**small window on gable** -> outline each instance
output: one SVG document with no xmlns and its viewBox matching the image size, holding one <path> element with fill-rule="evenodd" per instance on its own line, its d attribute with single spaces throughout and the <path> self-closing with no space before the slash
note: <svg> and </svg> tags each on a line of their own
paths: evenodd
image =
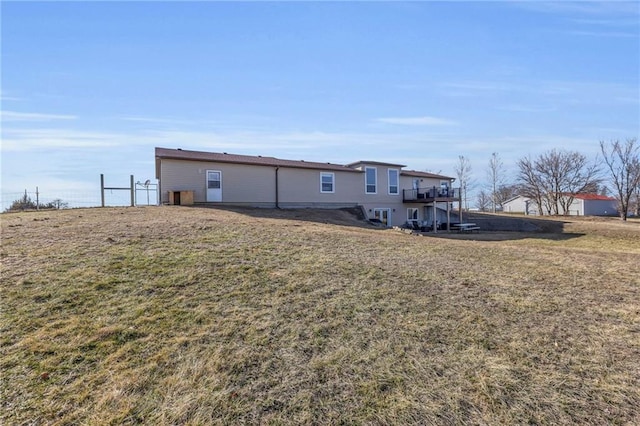
<svg viewBox="0 0 640 426">
<path fill-rule="evenodd" d="M 324 172 L 320 172 L 320 187 L 321 193 L 335 193 L 335 177 L 334 173 Z"/>
<path fill-rule="evenodd" d="M 365 177 L 366 183 L 365 192 L 368 194 L 377 194 L 377 168 L 367 167 L 365 169 Z"/>
<path fill-rule="evenodd" d="M 395 195 L 399 194 L 399 184 L 398 182 L 399 178 L 399 174 L 398 170 L 394 169 L 388 169 L 389 194 L 391 195 Z"/>
</svg>

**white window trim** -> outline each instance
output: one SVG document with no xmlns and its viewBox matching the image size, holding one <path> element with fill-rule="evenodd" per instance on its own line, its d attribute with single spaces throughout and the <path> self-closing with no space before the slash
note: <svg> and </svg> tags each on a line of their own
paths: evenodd
<svg viewBox="0 0 640 426">
<path fill-rule="evenodd" d="M 417 220 L 419 220 L 419 209 L 417 208 L 407 208 L 407 219 L 408 221 Z M 414 212 L 414 210 L 416 214 L 416 218 L 414 219 L 412 216 L 414 215 L 409 213 L 412 212 Z"/>
<path fill-rule="evenodd" d="M 399 195 L 400 193 L 400 174 L 398 169 L 388 169 L 388 195 Z M 391 192 L 391 172 L 395 172 L 396 174 L 396 192 Z"/>
<path fill-rule="evenodd" d="M 377 181 L 377 168 L 373 167 L 365 167 L 365 194 L 370 194 L 374 195 L 377 194 L 377 186 L 378 188 Z M 367 170 L 373 170 L 374 172 L 374 183 L 375 191 L 371 192 L 368 191 L 367 172 Z"/>
<path fill-rule="evenodd" d="M 320 172 L 320 192 L 323 193 L 335 193 L 335 173 L 331 172 Z M 327 191 L 323 190 L 323 177 L 325 176 L 331 176 L 331 183 L 332 189 L 331 191 Z"/>
</svg>

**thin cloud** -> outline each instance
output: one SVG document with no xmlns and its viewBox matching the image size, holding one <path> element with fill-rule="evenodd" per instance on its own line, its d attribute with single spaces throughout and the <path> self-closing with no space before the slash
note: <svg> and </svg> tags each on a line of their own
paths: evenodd
<svg viewBox="0 0 640 426">
<path fill-rule="evenodd" d="M 74 115 L 49 114 L 41 113 L 29 113 L 10 111 L 0 111 L 0 118 L 4 121 L 41 121 L 64 120 L 76 120 L 78 117 Z"/>
<path fill-rule="evenodd" d="M 589 25 L 598 26 L 621 27 L 626 27 L 631 26 L 635 27 L 638 26 L 638 21 L 635 19 L 572 19 L 571 21 L 575 23 Z"/>
<path fill-rule="evenodd" d="M 5 128 L 3 132 L 2 151 L 18 151 L 23 152 L 46 149 L 109 148 L 134 145 L 152 147 L 157 146 L 178 147 L 186 149 L 197 149 L 262 154 L 275 150 L 290 151 L 315 151 L 320 148 L 341 147 L 346 143 L 356 143 L 360 145 L 375 145 L 387 140 L 388 136 L 365 133 L 337 133 L 313 131 L 306 132 L 234 131 L 230 132 L 161 130 L 119 133 L 48 128 L 37 129 Z"/>
<path fill-rule="evenodd" d="M 555 98 L 554 102 L 571 103 L 573 98 L 577 102 L 582 102 L 586 104 L 609 102 L 627 103 L 637 99 L 637 87 L 617 83 L 585 81 L 558 81 L 543 80 L 539 81 L 533 81 L 528 84 L 513 84 L 490 81 L 470 81 L 448 82 L 441 84 L 445 96 L 454 97 L 467 96 L 465 97 L 502 95 L 509 93 L 519 96 L 533 96 L 537 98 L 541 95 Z"/>
<path fill-rule="evenodd" d="M 142 117 L 136 116 L 125 116 L 123 117 L 117 117 L 120 119 L 126 121 L 146 123 L 163 124 L 172 124 L 170 125 L 179 124 L 194 124 L 197 122 L 192 121 L 167 118 Z"/>
<path fill-rule="evenodd" d="M 576 30 L 572 31 L 567 31 L 564 33 L 571 35 L 579 36 L 598 37 L 606 37 L 627 38 L 637 38 L 639 34 L 630 32 L 622 32 L 600 31 L 593 31 Z"/>
<path fill-rule="evenodd" d="M 88 132 L 66 129 L 3 129 L 2 151 L 26 151 L 57 148 L 93 148 L 110 147 L 126 144 L 126 140 L 131 136 L 120 135 L 98 132 Z"/>
<path fill-rule="evenodd" d="M 0 89 L 0 100 L 3 101 L 22 101 L 23 99 L 18 97 L 12 96 L 9 95 L 9 93 Z"/>
<path fill-rule="evenodd" d="M 458 123 L 452 120 L 441 118 L 429 116 L 424 116 L 420 117 L 399 117 L 379 118 L 375 120 L 382 123 L 399 125 L 416 126 L 440 126 L 457 125 Z"/>
<path fill-rule="evenodd" d="M 555 111 L 558 109 L 555 107 L 540 106 L 518 105 L 504 105 L 495 108 L 498 110 L 516 112 L 534 113 L 543 112 L 548 112 Z"/>
<path fill-rule="evenodd" d="M 600 17 L 604 16 L 617 15 L 629 16 L 638 15 L 638 10 L 637 3 L 632 1 L 571 1 L 539 2 L 523 2 L 519 1 L 509 3 L 513 6 L 537 12 L 559 14 L 577 14 L 589 16 L 596 16 Z"/>
<path fill-rule="evenodd" d="M 476 91 L 507 91 L 514 90 L 518 88 L 518 86 L 502 82 L 486 81 L 461 81 L 459 82 L 454 82 L 442 83 L 443 86 L 448 88 L 469 90 Z"/>
</svg>

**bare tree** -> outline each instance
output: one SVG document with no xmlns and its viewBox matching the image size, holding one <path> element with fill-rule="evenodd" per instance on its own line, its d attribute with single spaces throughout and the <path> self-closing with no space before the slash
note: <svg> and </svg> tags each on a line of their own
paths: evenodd
<svg viewBox="0 0 640 426">
<path fill-rule="evenodd" d="M 512 184 L 508 185 L 501 185 L 497 188 L 496 193 L 496 202 L 502 211 L 505 202 L 516 196 L 520 194 L 520 187 L 517 185 Z"/>
<path fill-rule="evenodd" d="M 562 214 L 567 215 L 574 200 L 576 194 L 597 192 L 598 185 L 600 181 L 599 174 L 599 169 L 596 163 L 590 163 L 586 156 L 577 152 L 553 150 L 547 154 L 547 166 L 553 166 L 547 172 L 551 172 L 554 178 L 553 180 L 556 190 L 554 200 L 556 205 L 562 210 Z"/>
<path fill-rule="evenodd" d="M 68 208 L 69 204 L 68 202 L 64 202 L 63 200 L 58 198 L 59 199 L 55 199 L 51 202 L 47 204 L 51 206 L 51 208 L 60 209 L 64 209 Z"/>
<path fill-rule="evenodd" d="M 486 192 L 485 190 L 481 190 L 477 195 L 477 201 L 476 203 L 478 208 L 481 212 L 485 212 L 489 210 L 489 209 L 492 204 L 492 199 L 491 195 Z"/>
<path fill-rule="evenodd" d="M 494 152 L 491 156 L 489 163 L 488 175 L 491 186 L 491 198 L 492 212 L 496 214 L 497 198 L 497 189 L 501 184 L 503 179 L 504 165 L 498 153 Z"/>
<path fill-rule="evenodd" d="M 463 205 L 460 206 L 461 212 L 463 209 L 468 210 L 469 207 L 468 202 L 468 191 L 471 186 L 471 167 L 470 160 L 463 155 L 458 156 L 458 161 L 454 168 L 454 170 L 458 178 L 461 194 L 461 198 Z"/>
<path fill-rule="evenodd" d="M 65 202 L 61 199 L 56 199 L 50 202 L 46 203 L 39 203 L 31 199 L 26 190 L 25 189 L 25 194 L 18 199 L 13 201 L 10 207 L 5 210 L 5 212 L 24 210 L 54 209 L 63 209 L 68 208 L 69 204 L 68 202 Z"/>
<path fill-rule="evenodd" d="M 626 222 L 633 194 L 636 193 L 636 198 L 640 189 L 640 145 L 637 145 L 637 139 L 628 139 L 623 143 L 617 140 L 606 143 L 600 140 L 600 146 L 603 157 L 610 174 L 610 179 L 615 191 L 619 206 L 619 213 L 622 220 Z M 636 213 L 639 208 L 636 204 Z"/>
<path fill-rule="evenodd" d="M 24 195 L 17 199 L 13 201 L 9 208 L 6 209 L 5 212 L 13 211 L 26 210 L 36 210 L 37 206 L 36 202 L 32 200 L 25 189 Z"/>
<path fill-rule="evenodd" d="M 565 151 L 551 150 L 541 155 L 534 160 L 527 157 L 518 161 L 519 172 L 518 179 L 524 194 L 534 200 L 540 212 L 545 212 L 549 214 L 567 214 L 576 194 L 587 192 L 593 192 L 599 183 L 599 170 L 596 163 L 590 163 L 584 155 L 573 151 Z"/>
<path fill-rule="evenodd" d="M 544 197 L 543 192 L 543 185 L 540 177 L 536 170 L 535 161 L 529 157 L 525 157 L 517 161 L 518 171 L 518 176 L 517 178 L 520 184 L 521 192 L 522 195 L 531 199 L 536 205 L 538 213 L 543 214 L 543 201 Z"/>
</svg>

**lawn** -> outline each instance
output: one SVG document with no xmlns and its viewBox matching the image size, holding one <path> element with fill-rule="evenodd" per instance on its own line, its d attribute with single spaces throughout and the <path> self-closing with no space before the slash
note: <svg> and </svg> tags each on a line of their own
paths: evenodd
<svg viewBox="0 0 640 426">
<path fill-rule="evenodd" d="M 0 424 L 13 424 L 509 424 L 640 424 L 640 223 L 580 220 L 565 221 L 563 233 L 492 233 L 419 236 L 368 226 L 344 212 L 240 210 L 170 207 L 88 209 L 2 214 L 0 306 Z"/>
</svg>

